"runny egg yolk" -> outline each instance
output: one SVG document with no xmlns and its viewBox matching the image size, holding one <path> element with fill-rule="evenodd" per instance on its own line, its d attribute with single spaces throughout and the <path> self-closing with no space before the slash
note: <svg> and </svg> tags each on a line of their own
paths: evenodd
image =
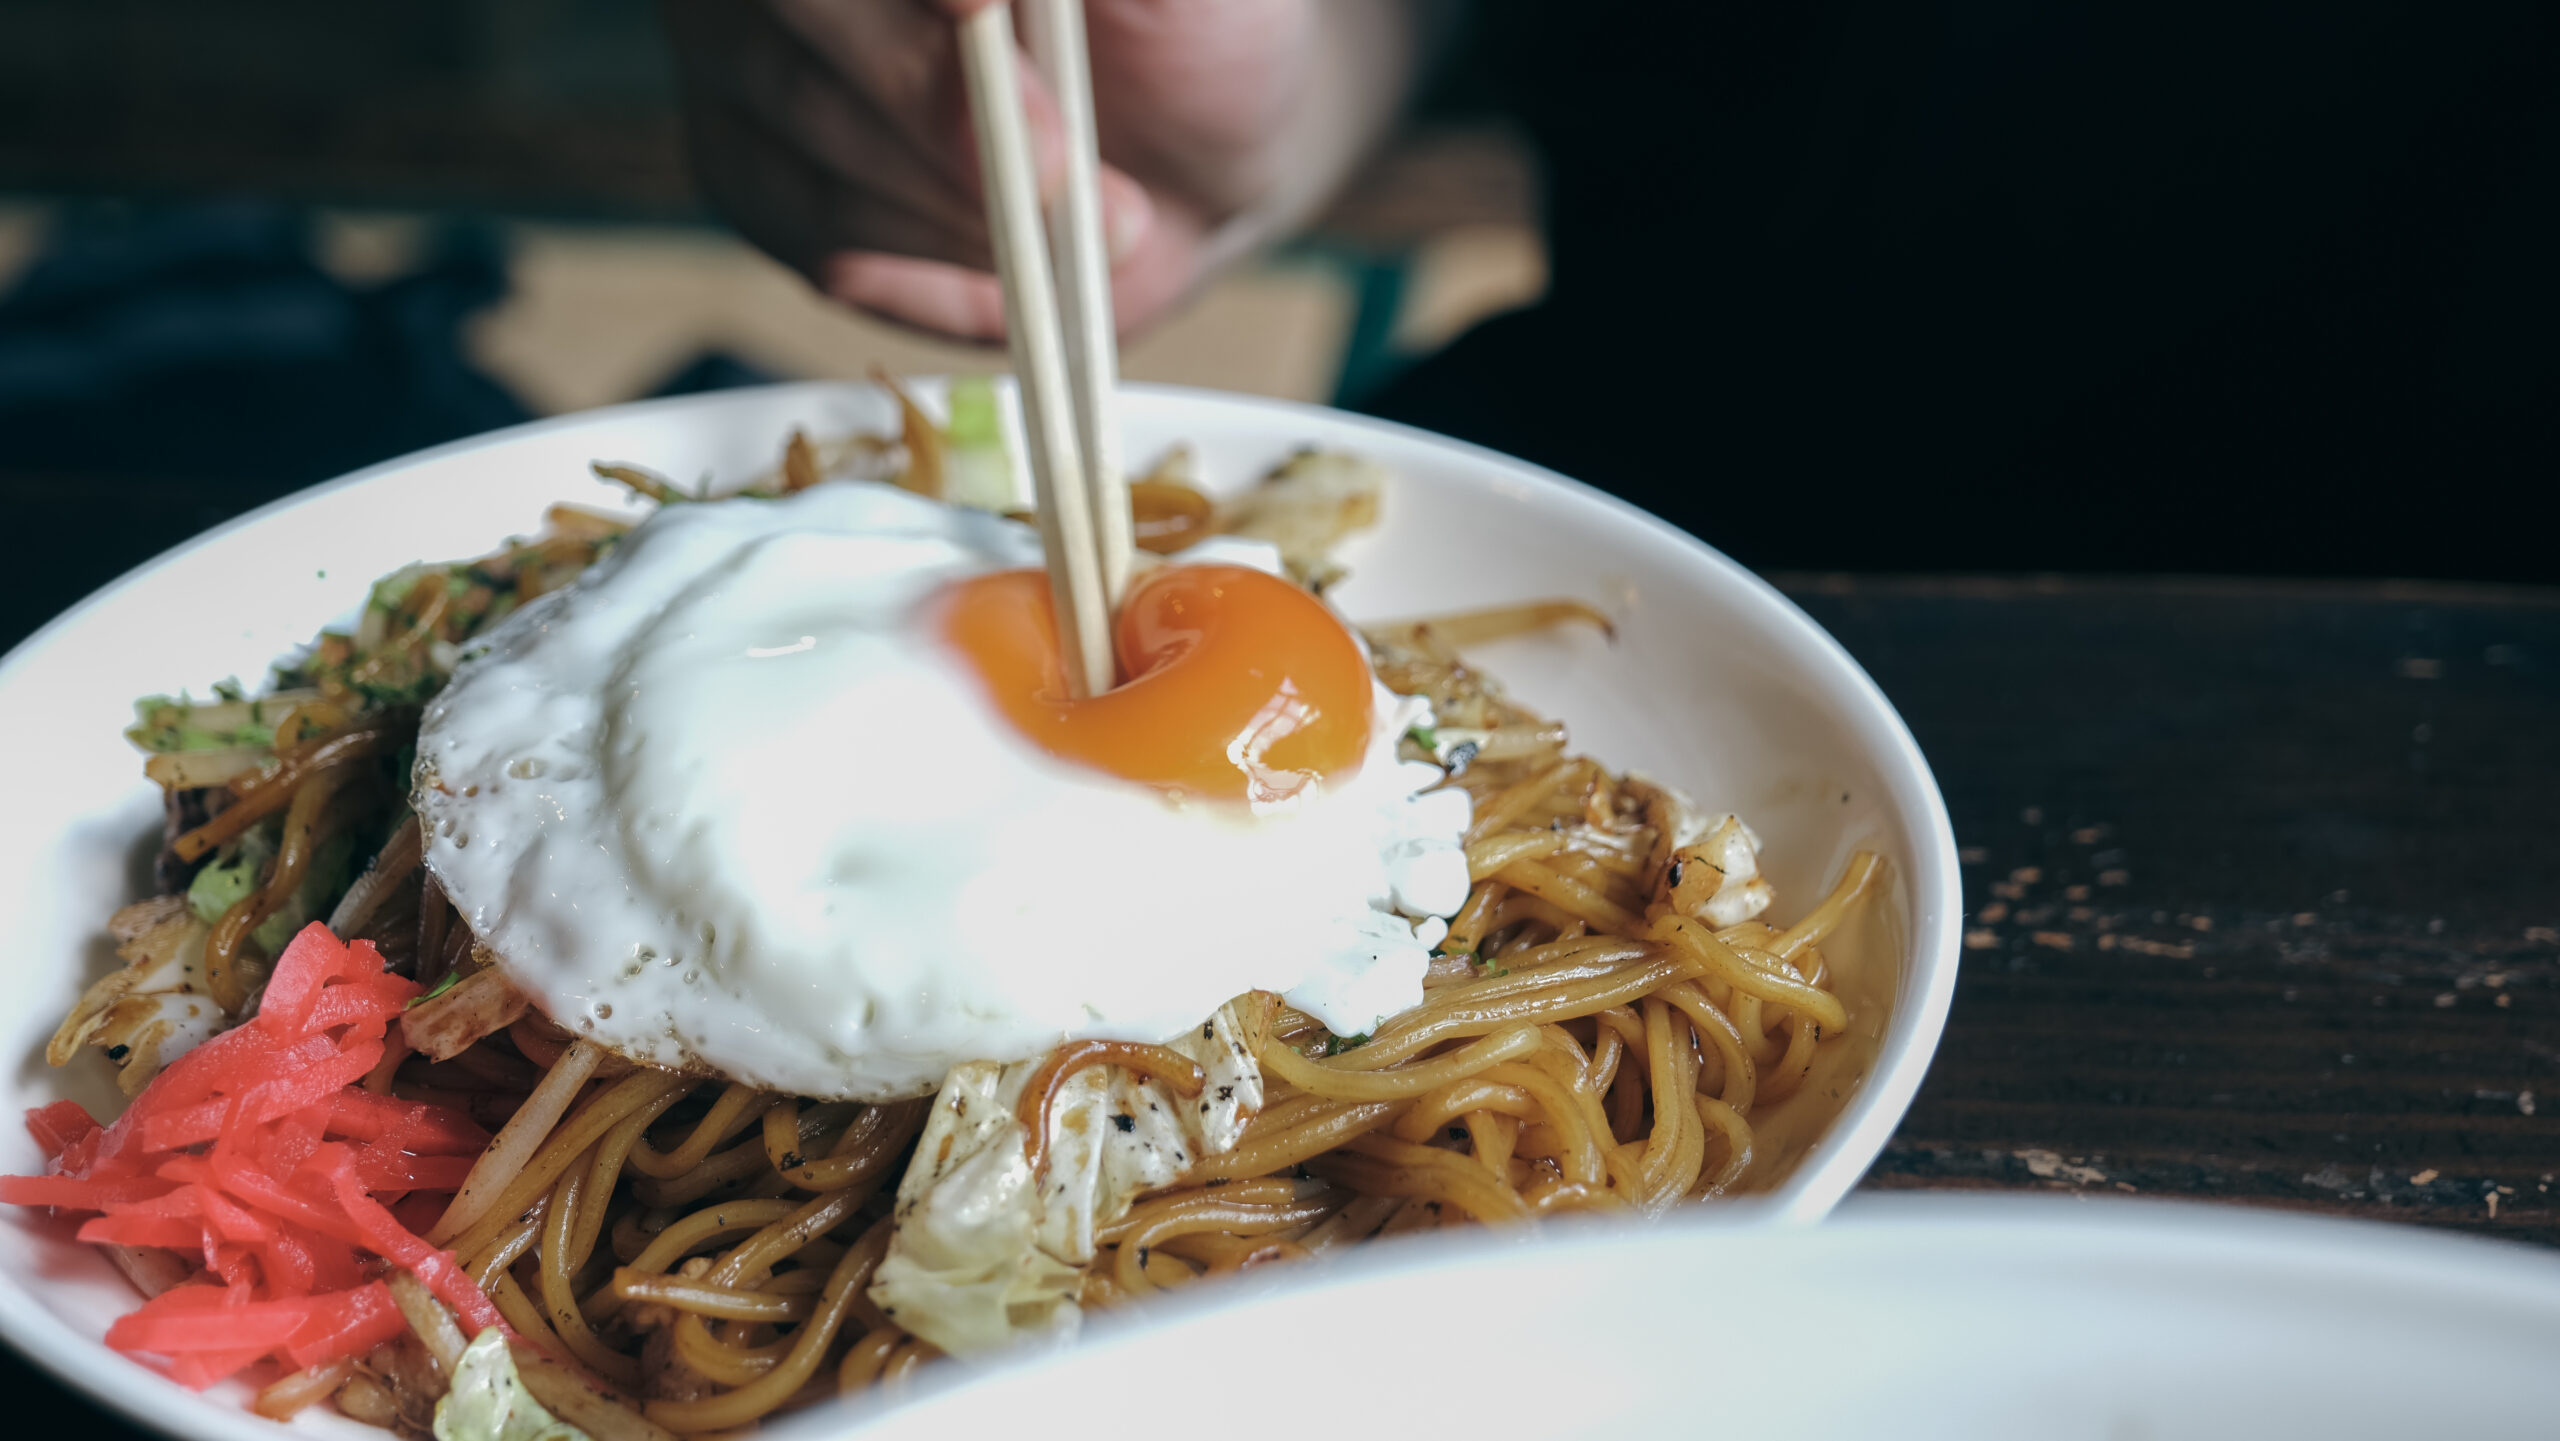
<svg viewBox="0 0 2560 1441">
<path fill-rule="evenodd" d="M 1355 773 L 1368 746 L 1373 717 L 1372 677 L 1356 642 L 1319 600 L 1289 582 L 1247 567 L 1204 564 L 1162 567 L 1132 584 L 1116 620 L 1113 639 L 1122 683 L 1107 694 L 1079 700 L 1068 695 L 1049 583 L 1041 570 L 1000 571 L 956 583 L 941 598 L 944 633 L 982 679 L 998 711 L 1037 746 L 1053 755 L 1184 796 L 1244 801 L 1283 800 L 1316 781 Z"/>
</svg>

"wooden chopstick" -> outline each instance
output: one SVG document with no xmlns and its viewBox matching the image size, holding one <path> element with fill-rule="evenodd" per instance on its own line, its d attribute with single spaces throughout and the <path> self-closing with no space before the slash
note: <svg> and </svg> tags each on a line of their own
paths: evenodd
<svg viewBox="0 0 2560 1441">
<path fill-rule="evenodd" d="M 1041 209 L 1017 75 L 1010 4 L 984 8 L 960 22 L 961 55 L 981 165 L 989 229 L 1004 306 L 1044 549 L 1068 686 L 1079 697 L 1110 690 L 1115 678 L 1110 631 L 1111 609 L 1090 487 L 1085 479 L 1056 296 L 1042 239 Z M 1128 526 L 1125 504 L 1111 521 Z"/>
<path fill-rule="evenodd" d="M 1058 289 L 1083 472 L 1095 521 L 1106 596 L 1115 611 L 1125 589 L 1134 545 L 1131 525 L 1115 520 L 1128 514 L 1129 501 L 1115 415 L 1118 374 L 1115 322 L 1098 178 L 1098 142 L 1082 0 L 1022 0 L 1021 25 L 1025 45 L 1051 88 L 1060 116 L 1064 147 L 1064 186 L 1047 219 Z"/>
</svg>

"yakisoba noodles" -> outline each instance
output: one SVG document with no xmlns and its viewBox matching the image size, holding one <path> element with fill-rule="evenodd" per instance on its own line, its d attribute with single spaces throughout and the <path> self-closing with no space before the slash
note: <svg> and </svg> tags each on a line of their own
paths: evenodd
<svg viewBox="0 0 2560 1441">
<path fill-rule="evenodd" d="M 1163 1043 L 1103 1037 L 953 1067 L 934 1099 L 827 1100 L 629 1060 L 588 1017 L 546 1017 L 419 861 L 438 843 L 404 804 L 403 765 L 427 702 L 493 619 L 566 584 L 621 541 L 621 521 L 560 509 L 548 536 L 474 563 L 395 576 L 350 633 L 326 637 L 268 699 L 148 704 L 138 733 L 171 800 L 163 895 L 115 917 L 128 965 L 84 996 L 51 1048 L 57 1065 L 92 1044 L 121 1064 L 129 1093 L 248 1011 L 292 933 L 313 918 L 376 947 L 396 974 L 410 999 L 355 1087 L 426 1116 L 462 1113 L 492 1133 L 444 1160 L 408 1152 L 376 1195 L 475 1285 L 515 1338 L 493 1361 L 472 1344 L 471 1292 L 427 1263 L 382 1263 L 397 1334 L 299 1368 L 289 1347 L 256 1406 L 277 1416 L 326 1398 L 360 1420 L 422 1432 L 447 1391 L 519 1380 L 558 1418 L 597 1437 L 715 1434 L 827 1396 L 895 1385 L 942 1352 L 925 1334 L 971 1348 L 1057 1328 L 1060 1317 L 1265 1263 L 1306 1261 L 1362 1240 L 1452 1225 L 1524 1225 L 1563 1212 L 1657 1213 L 1753 1184 L 1756 1117 L 1804 1087 L 1823 1047 L 1850 1028 L 1822 947 L 1880 881 L 1877 858 L 1858 854 L 1823 900 L 1781 928 L 1745 825 L 1571 751 L 1564 727 L 1508 701 L 1459 654 L 1484 640 L 1599 617 L 1570 601 L 1533 604 L 1368 631 L 1368 660 L 1387 691 L 1427 702 L 1430 719 L 1392 743 L 1467 796 L 1461 896 L 1432 947 L 1417 1003 L 1349 1035 L 1267 990 L 1250 991 Z M 1332 543 L 1375 512 L 1374 475 L 1342 457 L 1301 457 L 1224 517 L 1170 471 L 1140 482 L 1141 538 L 1169 553 L 1216 528 L 1273 541 L 1298 577 L 1325 578 Z M 903 443 L 794 444 L 764 491 L 789 496 L 846 471 L 930 481 L 969 469 L 968 449 L 911 409 Z M 953 1187 L 1028 1183 L 1022 1234 L 992 1251 L 951 1224 Z M 188 1279 L 261 1296 L 239 1276 L 147 1244 L 115 1250 L 146 1292 Z M 678 505 L 683 492 L 627 468 L 619 476 Z"/>
</svg>

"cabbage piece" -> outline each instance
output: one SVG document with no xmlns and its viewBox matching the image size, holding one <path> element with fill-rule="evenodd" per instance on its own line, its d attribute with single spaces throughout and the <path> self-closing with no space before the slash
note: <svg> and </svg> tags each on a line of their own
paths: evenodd
<svg viewBox="0 0 2560 1441">
<path fill-rule="evenodd" d="M 1221 529 L 1228 534 L 1267 541 L 1277 547 L 1290 577 L 1319 592 L 1346 573 L 1332 553 L 1345 538 L 1377 524 L 1388 472 L 1374 461 L 1342 451 L 1306 450 L 1291 457 L 1253 487 L 1234 499 L 1221 518 Z"/>
<path fill-rule="evenodd" d="M 328 909 L 354 880 L 355 837 L 344 830 L 326 837 L 315 847 L 294 892 L 277 911 L 250 932 L 248 940 L 266 956 L 277 957 L 304 926 L 327 915 Z"/>
<path fill-rule="evenodd" d="M 276 842 L 263 824 L 240 835 L 198 871 L 187 889 L 187 901 L 196 916 L 208 924 L 216 923 L 230 907 L 249 896 L 257 887 L 260 872 L 275 854 Z"/>
<path fill-rule="evenodd" d="M 1633 774 L 1629 778 L 1663 801 L 1674 863 L 1667 880 L 1673 908 L 1720 930 L 1757 917 L 1775 901 L 1774 889 L 1760 873 L 1757 857 L 1763 843 L 1757 833 L 1736 815 L 1728 813 L 1706 817 L 1682 791 Z"/>
<path fill-rule="evenodd" d="M 436 1404 L 432 1431 L 437 1441 L 591 1441 L 585 1432 L 556 1418 L 525 1388 L 500 1327 L 489 1326 L 465 1348 L 455 1366 L 448 1393 Z"/>
<path fill-rule="evenodd" d="M 94 982 L 66 1016 L 47 1048 L 47 1060 L 56 1067 L 69 1063 L 83 1045 L 102 1048 L 117 1065 L 119 1086 L 128 1096 L 138 1093 L 162 1068 L 227 1025 L 227 1016 L 197 984 L 210 926 L 193 914 L 185 897 L 163 896 L 125 906 L 112 916 L 108 926 L 126 966 Z"/>
<path fill-rule="evenodd" d="M 1034 1241 L 1042 1210 L 1025 1153 L 1025 1133 L 1013 1113 L 1033 1066 L 972 1062 L 955 1067 L 945 1080 L 899 1193 L 896 1228 L 869 1292 L 886 1316 L 948 1351 L 961 1354 L 993 1350 L 1022 1335 L 1073 1334 L 1079 1316 L 1073 1299 L 1081 1279 L 1076 1268 L 1045 1253 Z"/>
<path fill-rule="evenodd" d="M 1719 930 L 1756 918 L 1774 902 L 1774 890 L 1758 871 L 1759 837 L 1737 817 L 1729 814 L 1713 819 L 1704 838 L 1675 852 L 1674 905 Z M 1711 878 L 1697 876 L 1688 868 L 1696 864 L 1712 868 Z M 1709 888 L 1703 900 L 1695 897 L 1701 884 Z"/>
<path fill-rule="evenodd" d="M 978 1061 L 953 1068 L 939 1094 L 898 1193 L 895 1231 L 868 1293 L 902 1327 L 952 1354 L 980 1354 L 1026 1340 L 1070 1338 L 1081 1324 L 1076 1295 L 1096 1250 L 1094 1234 L 1145 1192 L 1169 1185 L 1200 1158 L 1231 1150 L 1262 1103 L 1263 1083 L 1253 1050 L 1269 1015 L 1269 999 L 1258 995 L 1229 1003 L 1196 1030 L 1166 1044 L 1201 1064 L 1208 1082 L 1201 1096 L 1186 1099 L 1115 1066 L 1092 1066 L 1069 1077 L 1052 1109 L 1047 1174 L 1035 1182 L 1026 1155 L 1027 1132 L 1015 1116 L 1024 1090 L 1044 1057 L 1005 1065 Z"/>
<path fill-rule="evenodd" d="M 1017 503 L 1015 467 L 1005 439 L 994 387 L 989 376 L 954 376 L 947 390 L 948 422 L 943 429 L 943 498 L 951 503 L 997 512 L 1011 510 Z"/>
<path fill-rule="evenodd" d="M 143 697 L 135 703 L 136 723 L 124 733 L 138 748 L 156 754 L 245 747 L 265 749 L 273 743 L 272 725 L 301 704 L 321 697 L 316 690 L 282 691 L 252 700 L 244 695 L 235 681 L 215 686 L 215 699 L 199 703 L 184 695 Z"/>
<path fill-rule="evenodd" d="M 248 942 L 261 954 L 272 959 L 309 921 L 321 918 L 354 879 L 356 854 L 355 835 L 342 831 L 319 841 L 292 896 L 249 933 Z M 255 892 L 276 850 L 276 841 L 264 825 L 243 834 L 198 871 L 185 893 L 193 913 L 208 924 L 216 924 L 231 907 Z"/>
</svg>

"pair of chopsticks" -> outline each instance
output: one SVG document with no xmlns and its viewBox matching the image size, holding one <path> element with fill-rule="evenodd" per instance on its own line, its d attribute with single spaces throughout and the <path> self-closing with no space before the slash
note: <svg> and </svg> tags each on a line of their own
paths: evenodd
<svg viewBox="0 0 2560 1441">
<path fill-rule="evenodd" d="M 982 9 L 960 23 L 961 56 L 979 153 L 989 226 L 1068 685 L 1079 697 L 1106 693 L 1116 681 L 1110 621 L 1126 585 L 1133 547 L 1128 492 L 1114 424 L 1117 354 L 1098 182 L 1098 152 L 1081 0 L 1022 0 L 1023 39 L 1057 99 L 1065 138 L 1064 190 L 1045 227 L 1015 63 L 1014 5 L 1008 1 Z"/>
</svg>

